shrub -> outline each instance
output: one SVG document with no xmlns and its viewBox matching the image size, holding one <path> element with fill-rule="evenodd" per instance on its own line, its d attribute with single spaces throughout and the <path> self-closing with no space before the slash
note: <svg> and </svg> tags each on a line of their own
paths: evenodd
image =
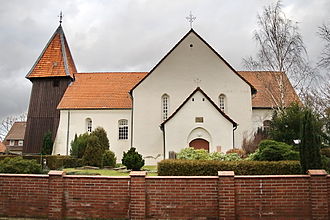
<svg viewBox="0 0 330 220">
<path fill-rule="evenodd" d="M 232 149 L 231 149 L 226 152 L 226 154 L 230 154 L 235 153 L 240 157 L 242 158 L 246 156 L 246 152 L 244 150 L 236 148 Z"/>
<path fill-rule="evenodd" d="M 55 155 L 51 155 L 53 156 L 49 156 L 45 157 L 47 166 L 49 169 L 54 170 L 64 168 L 74 168 L 78 167 L 83 166 L 83 162 L 82 159 L 69 156 Z"/>
<path fill-rule="evenodd" d="M 329 158 L 330 158 L 330 147 L 325 147 L 327 148 L 322 148 L 320 151 L 321 154 Z"/>
<path fill-rule="evenodd" d="M 242 160 L 240 156 L 236 153 L 233 153 L 225 154 L 221 152 L 212 152 L 214 153 L 210 153 L 209 160 L 226 161 L 237 161 Z"/>
<path fill-rule="evenodd" d="M 218 175 L 218 171 L 226 171 L 230 170 L 234 171 L 236 175 L 280 175 L 301 174 L 301 169 L 299 161 L 271 161 L 273 162 L 265 161 L 212 161 L 190 160 L 164 160 L 158 163 L 158 176 L 202 176 L 214 176 Z"/>
<path fill-rule="evenodd" d="M 189 147 L 181 150 L 177 155 L 177 159 L 195 160 L 209 160 L 209 153 L 204 149 L 195 149 L 191 147 Z"/>
<path fill-rule="evenodd" d="M 70 155 L 74 157 L 81 158 L 82 158 L 85 152 L 89 135 L 88 133 L 83 133 L 85 134 L 82 134 L 77 137 L 77 135 L 75 135 L 75 137 L 73 141 L 71 143 Z"/>
<path fill-rule="evenodd" d="M 135 171 L 137 171 L 141 169 L 144 165 L 144 161 L 145 162 L 141 155 L 137 152 L 134 150 L 137 150 L 133 147 L 131 147 L 126 154 L 126 152 L 123 153 L 122 164 L 126 166 L 128 168 L 126 169 L 131 169 Z"/>
<path fill-rule="evenodd" d="M 300 160 L 303 171 L 305 172 L 310 169 L 318 169 L 322 167 L 321 154 L 320 156 L 321 137 L 320 133 L 318 131 L 319 127 L 318 123 L 318 119 L 316 116 L 312 114 L 311 110 L 307 110 L 304 114 L 301 126 L 301 131 L 300 135 L 301 143 L 299 144 L 300 156 Z"/>
<path fill-rule="evenodd" d="M 103 150 L 104 151 L 109 150 L 109 140 L 108 140 L 106 131 L 102 127 L 98 127 L 90 134 L 93 135 L 94 135 L 98 137 L 99 139 L 100 144 Z"/>
<path fill-rule="evenodd" d="M 116 166 L 116 158 L 114 152 L 110 151 L 111 150 L 106 150 L 103 155 L 102 161 L 102 165 L 104 166 L 107 166 L 112 167 L 112 168 Z"/>
<path fill-rule="evenodd" d="M 0 173 L 6 173 L 25 174 L 38 174 L 42 173 L 42 168 L 40 164 L 39 164 L 34 160 L 28 160 L 24 159 L 21 157 L 16 157 L 12 158 L 5 158 L 4 160 L 0 161 Z"/>
<path fill-rule="evenodd" d="M 263 140 L 259 145 L 259 149 L 253 155 L 248 158 L 252 160 L 265 161 L 271 161 L 290 160 L 299 160 L 299 153 L 294 151 L 293 152 L 293 147 L 285 143 L 271 140 Z"/>
<path fill-rule="evenodd" d="M 98 137 L 94 135 L 90 135 L 87 141 L 87 144 L 85 152 L 83 158 L 82 157 L 84 165 L 94 166 L 101 167 L 102 165 L 102 156 L 104 151 L 103 150 L 100 144 L 99 139 Z"/>
<path fill-rule="evenodd" d="M 322 167 L 324 169 L 329 173 L 330 173 L 330 158 L 323 155 L 321 155 Z"/>
<path fill-rule="evenodd" d="M 251 139 L 244 138 L 243 141 L 242 148 L 245 153 L 248 154 L 254 153 L 257 149 L 259 144 L 262 140 L 264 140 L 268 138 L 268 135 L 265 129 L 259 128 L 258 128 Z"/>
<path fill-rule="evenodd" d="M 52 134 L 49 130 L 47 133 L 46 132 L 43 138 L 43 143 L 42 147 L 41 152 L 43 155 L 50 155 L 52 154 L 53 146 Z"/>
</svg>

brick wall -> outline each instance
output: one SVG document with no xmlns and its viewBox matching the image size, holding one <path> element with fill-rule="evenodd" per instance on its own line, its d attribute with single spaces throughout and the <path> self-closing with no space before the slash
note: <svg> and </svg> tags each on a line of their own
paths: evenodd
<svg viewBox="0 0 330 220">
<path fill-rule="evenodd" d="M 194 218 L 201 219 L 254 219 L 258 218 L 267 219 L 329 219 L 330 213 L 330 176 L 322 170 L 309 171 L 309 175 L 281 176 L 235 176 L 232 171 L 219 172 L 219 177 L 165 177 L 158 176 L 148 177 L 145 172 L 131 172 L 130 177 L 77 176 L 66 175 L 61 171 L 50 171 L 48 175 L 28 175 L 0 174 L 0 216 L 25 217 L 42 217 L 51 219 L 72 218 L 84 218 L 105 219 L 109 218 L 128 219 L 190 219 Z"/>
</svg>

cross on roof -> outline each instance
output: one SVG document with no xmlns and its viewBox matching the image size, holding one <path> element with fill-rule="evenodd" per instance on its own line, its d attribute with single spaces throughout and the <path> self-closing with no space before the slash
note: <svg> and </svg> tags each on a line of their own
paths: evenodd
<svg viewBox="0 0 330 220">
<path fill-rule="evenodd" d="M 188 17 L 186 17 L 186 18 L 190 24 L 190 28 L 192 28 L 192 24 L 193 22 L 196 18 L 196 17 L 192 15 L 191 10 L 190 13 Z"/>
<path fill-rule="evenodd" d="M 200 82 L 201 84 L 201 79 L 197 78 L 193 80 L 195 81 L 193 82 L 195 82 L 197 87 L 199 87 Z"/>
<path fill-rule="evenodd" d="M 61 24 L 62 23 L 63 15 L 62 11 L 59 12 L 61 13 L 57 16 L 60 18 L 59 23 Z"/>
</svg>

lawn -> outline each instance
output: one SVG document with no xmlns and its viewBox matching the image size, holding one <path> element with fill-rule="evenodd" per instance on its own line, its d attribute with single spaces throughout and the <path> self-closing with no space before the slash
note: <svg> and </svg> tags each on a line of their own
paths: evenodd
<svg viewBox="0 0 330 220">
<path fill-rule="evenodd" d="M 62 169 L 67 173 L 73 175 L 93 175 L 112 176 L 128 176 L 129 174 L 129 172 L 124 172 L 121 170 L 100 169 L 98 170 L 90 169 L 86 169 L 68 168 L 64 168 L 66 169 Z M 147 171 L 149 173 L 146 175 L 151 176 L 157 176 L 157 166 L 144 166 L 142 169 Z"/>
</svg>

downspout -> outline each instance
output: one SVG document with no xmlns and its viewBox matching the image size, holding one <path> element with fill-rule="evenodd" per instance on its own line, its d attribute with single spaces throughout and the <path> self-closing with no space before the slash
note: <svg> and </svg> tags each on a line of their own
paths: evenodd
<svg viewBox="0 0 330 220">
<path fill-rule="evenodd" d="M 234 133 L 238 126 L 239 125 L 235 124 L 233 130 L 233 149 L 235 149 L 235 138 Z"/>
<path fill-rule="evenodd" d="M 68 114 L 67 129 L 67 138 L 66 151 L 66 155 L 68 155 L 69 147 L 69 137 L 70 123 L 70 110 L 68 110 Z"/>
<path fill-rule="evenodd" d="M 132 100 L 131 116 L 131 124 L 130 128 L 131 127 L 130 129 L 131 133 L 130 132 L 131 136 L 131 147 L 133 147 L 133 116 L 134 106 L 133 108 L 134 104 L 134 99 L 132 93 L 132 91 L 129 92 L 129 93 Z"/>
<path fill-rule="evenodd" d="M 165 147 L 165 128 L 163 124 L 160 126 L 160 127 L 162 131 L 163 135 L 163 158 L 165 161 L 165 156 L 166 152 Z"/>
</svg>

